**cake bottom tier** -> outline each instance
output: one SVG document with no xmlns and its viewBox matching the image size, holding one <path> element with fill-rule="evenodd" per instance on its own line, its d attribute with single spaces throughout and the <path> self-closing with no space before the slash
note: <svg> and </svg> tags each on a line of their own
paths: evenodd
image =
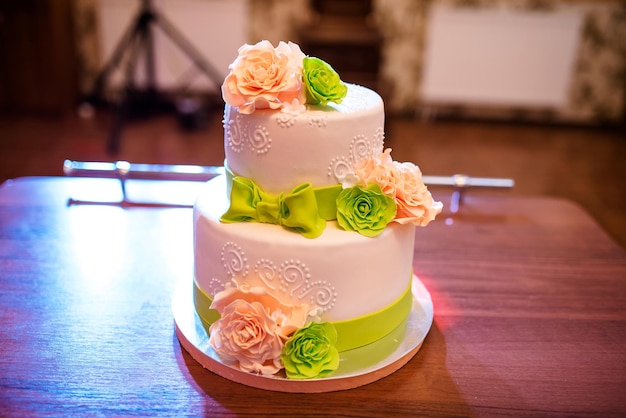
<svg viewBox="0 0 626 418">
<path fill-rule="evenodd" d="M 406 321 L 377 342 L 369 345 L 340 353 L 340 366 L 330 377 L 299 380 L 288 379 L 282 374 L 266 376 L 244 372 L 225 364 L 208 342 L 209 337 L 205 327 L 193 308 L 191 287 L 188 282 L 181 282 L 174 293 L 172 304 L 177 336 L 183 347 L 205 368 L 218 375 L 233 381 L 257 388 L 281 392 L 316 393 L 350 389 L 376 381 L 394 372 L 404 365 L 418 352 L 432 324 L 434 311 L 431 298 L 428 291 L 418 278 L 414 276 L 412 286 L 413 305 Z"/>
<path fill-rule="evenodd" d="M 340 229 L 333 221 L 327 222 L 326 228 L 318 238 L 310 239 L 277 225 L 250 222 L 236 223 L 222 223 L 219 219 L 229 206 L 225 177 L 220 176 L 207 183 L 194 208 L 194 262 L 196 309 L 205 322 L 211 323 L 208 305 L 215 294 L 230 285 L 250 288 L 260 286 L 283 302 L 293 305 L 306 303 L 316 307 L 321 313 L 320 320 L 331 322 L 345 329 L 355 330 L 353 334 L 372 333 L 371 337 L 364 337 L 364 343 L 387 334 L 397 327 L 408 315 L 405 302 L 410 294 L 415 226 L 390 223 L 381 234 L 373 238 Z"/>
</svg>

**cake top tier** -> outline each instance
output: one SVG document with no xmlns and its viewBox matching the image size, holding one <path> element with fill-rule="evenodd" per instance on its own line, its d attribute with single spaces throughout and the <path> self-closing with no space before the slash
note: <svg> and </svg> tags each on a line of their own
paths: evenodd
<svg viewBox="0 0 626 418">
<path fill-rule="evenodd" d="M 349 84 L 347 96 L 340 104 L 330 103 L 326 105 L 301 105 L 307 108 L 301 111 L 290 110 L 284 107 L 280 110 L 258 109 L 252 114 L 241 113 L 241 109 L 227 104 L 224 115 L 224 145 L 227 165 L 234 175 L 252 179 L 265 191 L 276 193 L 288 191 L 303 183 L 309 183 L 316 187 L 330 186 L 340 183 L 341 176 L 358 162 L 383 151 L 384 133 L 384 112 L 382 99 L 373 91 L 360 86 Z"/>
<path fill-rule="evenodd" d="M 319 59 L 307 56 L 292 42 L 280 42 L 276 49 L 268 40 L 241 47 L 221 88 L 226 103 L 224 117 L 224 144 L 229 181 L 230 208 L 220 219 L 224 222 L 255 222 L 275 223 L 294 230 L 309 238 L 319 237 L 327 222 L 336 220 L 341 228 L 372 237 L 381 233 L 389 222 L 408 223 L 425 226 L 441 211 L 441 203 L 435 202 L 423 183 L 420 169 L 412 163 L 400 163 L 391 159 L 390 150 L 384 150 L 384 103 L 377 93 L 364 87 L 344 83 L 330 65 Z"/>
</svg>

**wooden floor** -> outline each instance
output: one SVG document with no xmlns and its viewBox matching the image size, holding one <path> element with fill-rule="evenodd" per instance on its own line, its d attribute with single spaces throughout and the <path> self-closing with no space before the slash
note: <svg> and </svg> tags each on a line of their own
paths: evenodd
<svg viewBox="0 0 626 418">
<path fill-rule="evenodd" d="M 460 121 L 422 122 L 414 118 L 389 118 L 386 133 L 386 145 L 392 148 L 394 160 L 416 162 L 425 174 L 436 175 L 467 174 L 472 176 L 513 178 L 516 182 L 513 190 L 488 192 L 522 195 L 547 195 L 568 198 L 583 206 L 613 238 L 626 248 L 626 135 L 620 130 L 573 127 L 563 127 Z M 89 118 L 80 118 L 73 114 L 62 116 L 0 116 L 0 181 L 21 176 L 42 175 L 63 175 L 62 164 L 65 159 L 85 161 L 107 161 L 124 160 L 139 163 L 222 165 L 224 158 L 221 114 L 219 110 L 207 116 L 203 129 L 184 130 L 176 114 L 169 113 L 133 120 L 125 125 L 119 154 L 112 155 L 106 151 L 112 116 L 104 110 Z"/>
</svg>

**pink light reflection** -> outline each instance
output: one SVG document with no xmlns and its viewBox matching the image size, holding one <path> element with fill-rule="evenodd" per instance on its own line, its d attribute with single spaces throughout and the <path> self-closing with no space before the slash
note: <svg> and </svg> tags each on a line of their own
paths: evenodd
<svg viewBox="0 0 626 418">
<path fill-rule="evenodd" d="M 441 330 L 453 327 L 455 320 L 460 313 L 459 309 L 455 307 L 453 303 L 447 295 L 437 287 L 437 280 L 419 273 L 419 278 L 430 293 L 433 303 L 434 319 Z"/>
</svg>

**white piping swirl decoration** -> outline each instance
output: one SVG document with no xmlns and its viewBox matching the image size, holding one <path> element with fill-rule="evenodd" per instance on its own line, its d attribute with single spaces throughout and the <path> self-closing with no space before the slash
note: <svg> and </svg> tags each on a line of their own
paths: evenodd
<svg viewBox="0 0 626 418">
<path fill-rule="evenodd" d="M 342 156 L 334 157 L 329 164 L 328 169 L 328 176 L 333 177 L 341 183 L 347 174 L 352 172 L 355 165 L 364 160 L 383 151 L 384 141 L 384 128 L 378 127 L 374 132 L 371 141 L 365 134 L 357 134 L 352 140 L 349 147 L 348 156 Z"/>
<path fill-rule="evenodd" d="M 264 126 L 260 125 L 256 125 L 251 131 L 249 137 L 249 143 L 254 150 L 258 154 L 264 154 L 270 150 L 271 144 L 271 139 L 267 130 Z"/>
<path fill-rule="evenodd" d="M 310 277 L 310 274 L 308 268 L 298 261 L 290 260 L 282 264 L 279 271 L 281 279 L 281 291 L 286 292 L 289 290 L 289 295 L 293 296 L 295 292 L 307 282 Z"/>
<path fill-rule="evenodd" d="M 320 281 L 309 284 L 300 294 L 298 298 L 303 299 L 308 295 L 311 295 L 309 299 L 310 303 L 319 307 L 324 311 L 326 311 L 335 305 L 336 299 L 336 294 L 333 288 L 331 287 L 325 282 Z"/>
<path fill-rule="evenodd" d="M 255 268 L 255 273 L 268 288 L 272 290 L 278 290 L 279 284 L 277 278 L 277 274 L 276 267 L 273 262 L 267 259 L 261 259 L 256 263 Z"/>
<path fill-rule="evenodd" d="M 278 268 L 274 262 L 266 258 L 262 258 L 254 264 L 254 273 L 249 279 L 258 278 L 270 293 L 282 300 L 289 301 L 293 303 L 308 303 L 324 312 L 332 309 L 336 302 L 337 294 L 333 286 L 328 282 L 321 280 L 312 281 L 312 276 L 308 267 L 302 261 L 290 259 L 282 263 Z M 246 284 L 242 279 L 248 275 L 248 260 L 240 246 L 232 242 L 227 242 L 222 249 L 222 262 L 227 276 L 239 286 Z M 211 290 L 220 290 L 216 279 L 211 280 Z"/>
<path fill-rule="evenodd" d="M 209 295 L 214 295 L 225 289 L 225 284 L 222 283 L 219 279 L 215 278 L 211 278 L 208 285 L 206 289 Z"/>
<path fill-rule="evenodd" d="M 235 152 L 240 152 L 244 150 L 245 141 L 243 137 L 243 133 L 239 124 L 235 120 L 231 120 L 225 123 L 224 128 L 226 132 L 227 146 Z"/>
<path fill-rule="evenodd" d="M 349 161 L 344 157 L 335 157 L 331 162 L 328 171 L 328 175 L 332 177 L 333 175 L 336 179 L 340 179 L 352 171 L 352 167 Z"/>
<path fill-rule="evenodd" d="M 242 249 L 236 244 L 232 242 L 228 242 L 223 247 L 221 254 L 221 260 L 228 276 L 232 278 L 237 276 L 241 277 L 245 277 L 248 273 L 249 268 L 247 263 L 247 259 Z"/>
<path fill-rule="evenodd" d="M 361 134 L 354 137 L 351 143 L 350 148 L 351 158 L 354 163 L 361 161 L 371 156 L 372 151 L 372 147 L 369 142 L 366 136 Z"/>
<path fill-rule="evenodd" d="M 227 112 L 223 123 L 225 132 L 226 142 L 226 146 L 234 152 L 239 153 L 245 150 L 247 146 L 254 152 L 259 155 L 267 153 L 271 147 L 271 138 L 265 126 L 261 125 L 251 126 L 250 122 L 243 116 L 238 113 L 235 118 L 228 120 L 230 112 Z"/>
</svg>

